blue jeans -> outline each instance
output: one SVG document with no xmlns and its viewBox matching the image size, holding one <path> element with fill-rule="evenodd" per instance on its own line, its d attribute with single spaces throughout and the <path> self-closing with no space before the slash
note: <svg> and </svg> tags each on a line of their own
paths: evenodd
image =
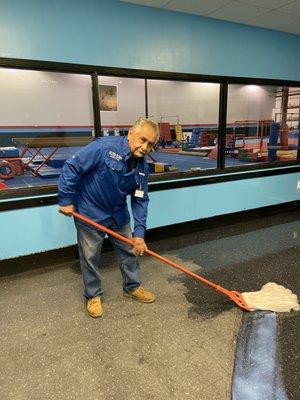
<svg viewBox="0 0 300 400">
<path fill-rule="evenodd" d="M 101 282 L 99 271 L 102 245 L 105 237 L 105 233 L 93 228 L 88 227 L 75 221 L 77 233 L 79 256 L 80 262 L 84 285 L 84 295 L 86 299 L 102 295 Z M 140 270 L 138 259 L 130 245 L 121 241 L 110 235 L 108 235 L 111 241 L 117 256 L 119 265 L 123 279 L 123 291 L 130 292 L 132 291 L 141 285 Z M 118 230 L 115 222 L 112 220 L 111 224 L 106 227 L 128 238 L 132 238 L 130 223 Z"/>
</svg>

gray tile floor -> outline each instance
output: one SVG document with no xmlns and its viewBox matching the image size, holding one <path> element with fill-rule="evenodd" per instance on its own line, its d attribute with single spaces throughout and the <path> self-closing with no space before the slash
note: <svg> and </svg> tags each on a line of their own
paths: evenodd
<svg viewBox="0 0 300 400">
<path fill-rule="evenodd" d="M 136 400 L 165 400 L 172 399 L 211 400 L 227 400 L 231 398 L 231 383 L 237 336 L 241 324 L 243 312 L 227 299 L 188 277 L 155 260 L 143 256 L 141 261 L 145 285 L 157 293 L 157 301 L 152 304 L 143 304 L 122 297 L 121 278 L 113 254 L 107 252 L 103 257 L 102 273 L 105 312 L 102 318 L 94 319 L 87 316 L 81 294 L 82 285 L 78 262 L 53 265 L 41 269 L 0 277 L 0 318 L 1 322 L 0 339 L 0 399 L 10 400 L 71 399 Z M 284 284 L 299 293 L 300 212 L 295 212 L 204 230 L 191 234 L 151 243 L 149 247 L 231 289 L 242 291 L 259 289 L 261 285 L 271 279 Z M 280 325 L 283 329 L 281 341 L 281 359 L 285 382 L 291 399 L 295 399 L 298 369 L 295 360 L 297 356 L 296 339 L 298 332 L 299 317 L 296 313 L 278 317 Z M 290 380 L 291 367 L 295 368 Z M 287 354 L 293 355 L 289 361 Z"/>
</svg>

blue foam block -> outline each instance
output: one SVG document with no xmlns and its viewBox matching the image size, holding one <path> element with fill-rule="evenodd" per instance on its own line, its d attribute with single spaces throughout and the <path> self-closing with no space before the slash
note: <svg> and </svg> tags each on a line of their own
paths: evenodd
<svg viewBox="0 0 300 400">
<path fill-rule="evenodd" d="M 12 158 L 19 157 L 19 149 L 18 149 L 15 147 L 0 147 L 0 158 Z"/>
<path fill-rule="evenodd" d="M 31 163 L 26 166 L 27 170 L 33 171 L 37 169 L 40 163 L 41 165 L 41 162 L 40 162 L 33 162 Z"/>
<path fill-rule="evenodd" d="M 56 157 L 58 158 L 54 158 L 47 161 L 47 165 L 48 165 L 54 168 L 62 168 L 63 166 L 63 165 L 67 159 L 68 158 L 62 157 Z"/>
<path fill-rule="evenodd" d="M 152 161 L 147 161 L 149 172 L 149 173 L 153 173 L 154 171 L 155 166 L 154 168 L 154 162 Z"/>
<path fill-rule="evenodd" d="M 46 178 L 44 179 L 51 178 L 55 178 L 59 177 L 61 170 L 57 168 L 48 167 L 48 166 L 46 167 L 42 167 L 37 173 L 37 175 L 41 178 Z"/>
</svg>

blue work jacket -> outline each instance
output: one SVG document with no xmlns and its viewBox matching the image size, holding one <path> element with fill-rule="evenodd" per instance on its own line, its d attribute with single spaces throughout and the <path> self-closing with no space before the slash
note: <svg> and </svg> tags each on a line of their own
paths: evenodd
<svg viewBox="0 0 300 400">
<path fill-rule="evenodd" d="M 123 137 L 103 137 L 95 140 L 80 150 L 65 162 L 58 183 L 58 189 L 59 205 L 64 206 L 73 204 L 79 213 L 105 226 L 114 219 L 119 229 L 131 221 L 126 201 L 127 195 L 131 195 L 131 206 L 134 219 L 134 237 L 144 237 L 146 227 L 147 209 L 149 200 L 148 195 L 148 166 L 145 158 L 139 158 L 135 169 L 127 173 L 126 161 L 132 155 L 128 143 L 128 137 Z M 137 189 L 144 193 L 142 197 L 135 196 Z"/>
</svg>

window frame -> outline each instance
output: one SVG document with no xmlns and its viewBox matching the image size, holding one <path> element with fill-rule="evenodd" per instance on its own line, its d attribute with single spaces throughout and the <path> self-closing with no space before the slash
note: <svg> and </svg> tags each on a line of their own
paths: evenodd
<svg viewBox="0 0 300 400">
<path fill-rule="evenodd" d="M 145 116 L 148 112 L 147 79 L 215 83 L 220 84 L 218 132 L 218 155 L 216 168 L 202 171 L 189 171 L 162 173 L 157 176 L 150 176 L 149 183 L 149 191 L 166 190 L 176 187 L 177 188 L 234 180 L 297 172 L 300 172 L 300 134 L 298 142 L 297 160 L 256 163 L 241 167 L 225 167 L 225 150 L 228 88 L 228 84 L 250 84 L 254 85 L 300 87 L 300 81 L 244 77 L 235 77 L 171 72 L 99 66 L 24 59 L 0 58 L 0 68 L 7 68 L 25 70 L 47 71 L 61 73 L 82 74 L 91 75 L 95 137 L 101 136 L 101 130 L 100 109 L 98 87 L 98 76 L 110 76 L 145 79 Z M 52 204 L 56 203 L 57 184 L 36 187 L 1 190 L 0 195 L 0 211 L 10 209 Z"/>
</svg>

